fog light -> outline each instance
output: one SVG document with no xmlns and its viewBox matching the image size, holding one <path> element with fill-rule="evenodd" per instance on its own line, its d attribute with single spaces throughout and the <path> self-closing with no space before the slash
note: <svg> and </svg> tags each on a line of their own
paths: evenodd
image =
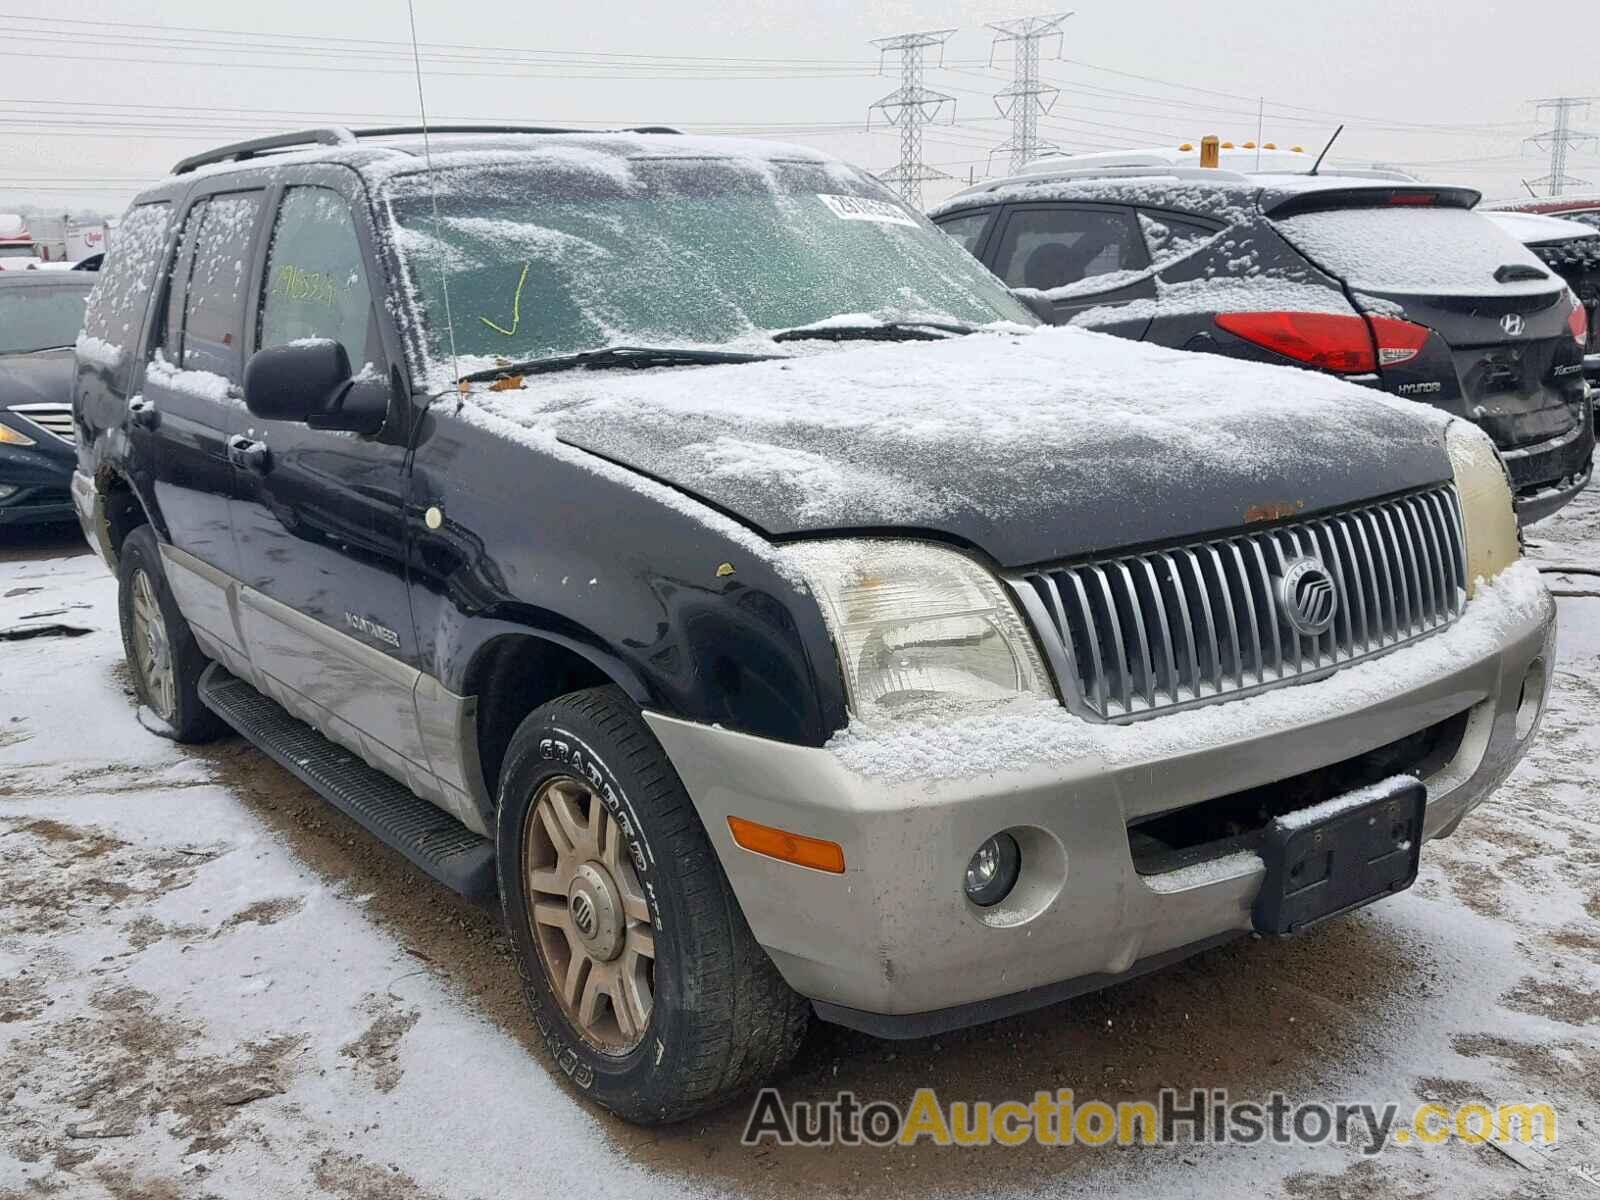
<svg viewBox="0 0 1600 1200">
<path fill-rule="evenodd" d="M 989 907 L 1004 899 L 1016 884 L 1020 868 L 1020 851 L 1014 838 L 1009 833 L 999 833 L 985 841 L 972 857 L 966 869 L 965 890 L 968 899 L 980 907 Z"/>
<path fill-rule="evenodd" d="M 1524 740 L 1531 735 L 1541 715 L 1546 683 L 1546 668 L 1543 658 L 1536 658 L 1530 665 L 1523 681 L 1520 699 L 1516 715 L 1515 730 L 1518 740 Z"/>
</svg>

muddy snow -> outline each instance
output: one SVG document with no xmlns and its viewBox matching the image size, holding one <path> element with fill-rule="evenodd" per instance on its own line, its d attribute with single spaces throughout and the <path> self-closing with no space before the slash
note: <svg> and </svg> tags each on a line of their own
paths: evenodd
<svg viewBox="0 0 1600 1200">
<path fill-rule="evenodd" d="M 1600 497 L 1591 497 L 1532 533 L 1563 620 L 1553 706 L 1530 760 L 1453 838 L 1426 847 L 1422 877 L 1410 892 L 1291 941 L 1242 941 L 1148 978 L 1037 1013 L 932 1040 L 892 1043 L 818 1026 L 782 1085 L 792 1098 L 827 1098 L 842 1090 L 904 1104 L 918 1086 L 936 1086 L 944 1100 L 1005 1099 L 1071 1087 L 1081 1100 L 1151 1099 L 1161 1087 L 1227 1088 L 1232 1096 L 1422 1103 L 1549 1101 L 1560 1112 L 1560 1145 L 1518 1162 L 1487 1146 L 1394 1147 L 1368 1159 L 1356 1148 L 1227 1147 L 820 1150 L 740 1147 L 744 1102 L 671 1130 L 637 1130 L 595 1112 L 570 1091 L 530 1037 L 497 918 L 436 887 L 243 743 L 185 750 L 139 726 L 121 660 L 112 580 L 71 536 L 0 541 L 0 632 L 37 634 L 0 639 L 0 1197 L 143 1198 L 298 1196 L 372 1200 L 541 1196 L 1094 1195 L 1402 1198 L 1600 1196 L 1600 730 Z"/>
</svg>

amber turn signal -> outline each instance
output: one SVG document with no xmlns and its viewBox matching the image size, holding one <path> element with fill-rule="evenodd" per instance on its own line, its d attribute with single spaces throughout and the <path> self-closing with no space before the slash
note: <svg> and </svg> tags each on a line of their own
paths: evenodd
<svg viewBox="0 0 1600 1200">
<path fill-rule="evenodd" d="M 736 844 L 750 851 L 801 866 L 832 873 L 844 873 L 843 849 L 836 843 L 792 833 L 730 815 L 728 824 Z"/>
</svg>

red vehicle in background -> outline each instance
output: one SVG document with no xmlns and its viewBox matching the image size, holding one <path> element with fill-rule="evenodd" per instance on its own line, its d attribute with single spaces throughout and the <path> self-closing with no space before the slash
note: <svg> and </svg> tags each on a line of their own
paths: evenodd
<svg viewBox="0 0 1600 1200">
<path fill-rule="evenodd" d="M 27 269 L 37 267 L 41 261 L 33 236 L 23 218 L 16 214 L 0 213 L 0 270 Z"/>
</svg>

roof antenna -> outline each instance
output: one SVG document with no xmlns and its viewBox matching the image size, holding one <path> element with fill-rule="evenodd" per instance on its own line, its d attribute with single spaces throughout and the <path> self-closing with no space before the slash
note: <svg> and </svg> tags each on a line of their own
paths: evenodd
<svg viewBox="0 0 1600 1200">
<path fill-rule="evenodd" d="M 1325 146 L 1308 174 L 1312 176 L 1317 175 L 1324 159 L 1342 132 L 1345 126 L 1341 124 L 1336 130 Z"/>
<path fill-rule="evenodd" d="M 424 146 L 424 154 L 432 211 L 434 237 L 442 243 L 438 196 L 432 161 L 419 48 L 416 29 L 414 0 L 407 0 L 419 108 Z M 459 398 L 461 383 L 449 296 L 445 262 L 442 256 L 439 262 L 439 272 L 451 358 L 451 368 Z"/>
</svg>

